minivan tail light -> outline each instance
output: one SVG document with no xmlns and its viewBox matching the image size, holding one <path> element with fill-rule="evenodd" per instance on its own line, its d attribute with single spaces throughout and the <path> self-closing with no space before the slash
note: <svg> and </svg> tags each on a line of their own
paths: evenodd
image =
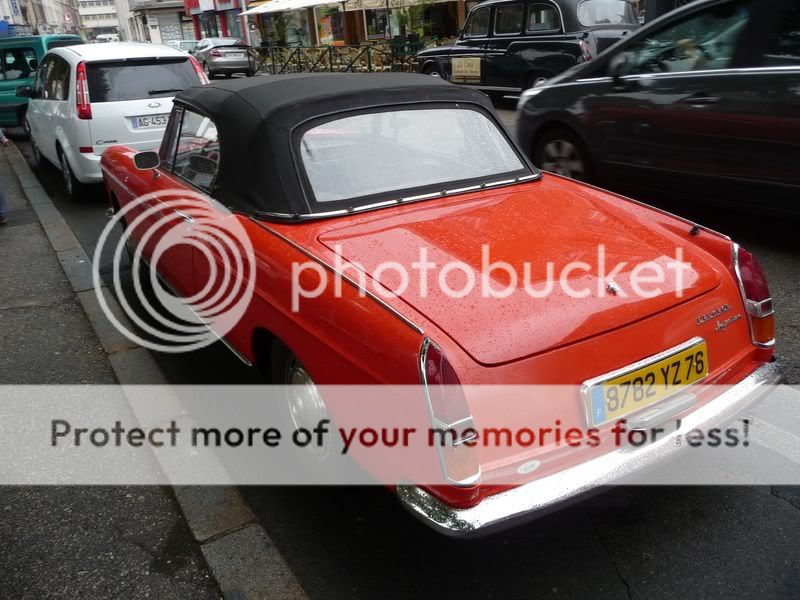
<svg viewBox="0 0 800 600">
<path fill-rule="evenodd" d="M 80 62 L 76 68 L 76 101 L 77 115 L 78 119 L 87 120 L 93 119 L 88 87 L 87 71 L 85 62 Z"/>
<path fill-rule="evenodd" d="M 426 337 L 421 347 L 420 356 L 421 377 L 435 439 L 444 476 L 451 484 L 461 487 L 472 487 L 480 480 L 481 472 L 475 447 L 477 435 L 471 413 L 460 381 L 454 369 L 441 349 Z"/>
<path fill-rule="evenodd" d="M 733 246 L 734 268 L 748 317 L 752 341 L 756 346 L 769 347 L 774 345 L 774 333 L 775 329 L 773 303 L 763 269 L 754 255 L 737 244 Z"/>
<path fill-rule="evenodd" d="M 202 84 L 204 85 L 210 83 L 203 69 L 197 60 L 192 56 L 190 56 L 189 59 Z"/>
</svg>

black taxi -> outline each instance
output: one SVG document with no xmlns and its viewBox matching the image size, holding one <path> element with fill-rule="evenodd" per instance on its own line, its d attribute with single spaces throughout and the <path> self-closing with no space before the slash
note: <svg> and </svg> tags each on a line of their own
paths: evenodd
<svg viewBox="0 0 800 600">
<path fill-rule="evenodd" d="M 630 0 L 486 0 L 472 8 L 454 45 L 428 48 L 417 54 L 417 70 L 421 73 L 445 78 L 454 83 L 476 87 L 494 95 L 517 92 L 534 86 L 577 64 L 591 59 L 638 26 L 638 13 Z"/>
</svg>

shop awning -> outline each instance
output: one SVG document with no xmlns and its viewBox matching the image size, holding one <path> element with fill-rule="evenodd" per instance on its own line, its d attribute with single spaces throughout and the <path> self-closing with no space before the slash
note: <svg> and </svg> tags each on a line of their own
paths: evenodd
<svg viewBox="0 0 800 600">
<path fill-rule="evenodd" d="M 318 5 L 327 4 L 336 4 L 328 0 L 270 0 L 262 4 L 241 13 L 241 15 L 252 15 L 286 11 L 298 10 Z"/>
</svg>

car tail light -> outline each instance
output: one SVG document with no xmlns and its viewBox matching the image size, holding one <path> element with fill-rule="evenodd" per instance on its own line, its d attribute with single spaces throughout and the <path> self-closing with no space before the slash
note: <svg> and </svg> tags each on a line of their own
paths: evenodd
<svg viewBox="0 0 800 600">
<path fill-rule="evenodd" d="M 79 147 L 79 152 L 83 154 L 89 154 L 94 153 L 94 151 L 93 147 Z"/>
<path fill-rule="evenodd" d="M 81 62 L 77 65 L 76 72 L 76 101 L 77 115 L 78 119 L 87 120 L 92 119 L 92 112 L 89 95 L 87 74 L 85 62 Z"/>
<path fill-rule="evenodd" d="M 773 304 L 764 272 L 760 264 L 753 254 L 734 243 L 734 268 L 739 284 L 749 321 L 752 341 L 755 345 L 766 347 L 774 346 L 774 332 L 775 328 Z"/>
<path fill-rule="evenodd" d="M 220 57 L 222 56 L 221 52 L 217 49 L 211 49 L 209 53 L 211 56 Z"/>
<path fill-rule="evenodd" d="M 584 61 L 589 61 L 593 59 L 592 55 L 591 48 L 588 42 L 583 38 L 579 43 L 580 48 L 582 57 Z"/>
<path fill-rule="evenodd" d="M 477 434 L 461 383 L 454 369 L 441 349 L 429 339 L 425 338 L 420 351 L 421 376 L 432 426 L 440 434 L 435 436 L 443 473 L 449 482 L 457 486 L 466 487 L 474 486 L 480 479 L 481 473 L 474 444 Z"/>
<path fill-rule="evenodd" d="M 190 56 L 189 59 L 202 84 L 204 85 L 210 83 L 203 69 L 196 59 L 192 56 Z"/>
</svg>

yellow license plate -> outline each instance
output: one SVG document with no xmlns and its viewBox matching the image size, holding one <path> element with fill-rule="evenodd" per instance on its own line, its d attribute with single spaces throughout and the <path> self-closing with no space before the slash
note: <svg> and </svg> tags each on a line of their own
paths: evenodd
<svg viewBox="0 0 800 600">
<path fill-rule="evenodd" d="M 590 425 L 595 426 L 611 421 L 615 421 L 676 394 L 684 388 L 705 378 L 709 372 L 707 344 L 699 337 L 680 347 L 655 356 L 638 363 L 629 369 L 615 372 L 586 382 L 584 386 Z"/>
</svg>

